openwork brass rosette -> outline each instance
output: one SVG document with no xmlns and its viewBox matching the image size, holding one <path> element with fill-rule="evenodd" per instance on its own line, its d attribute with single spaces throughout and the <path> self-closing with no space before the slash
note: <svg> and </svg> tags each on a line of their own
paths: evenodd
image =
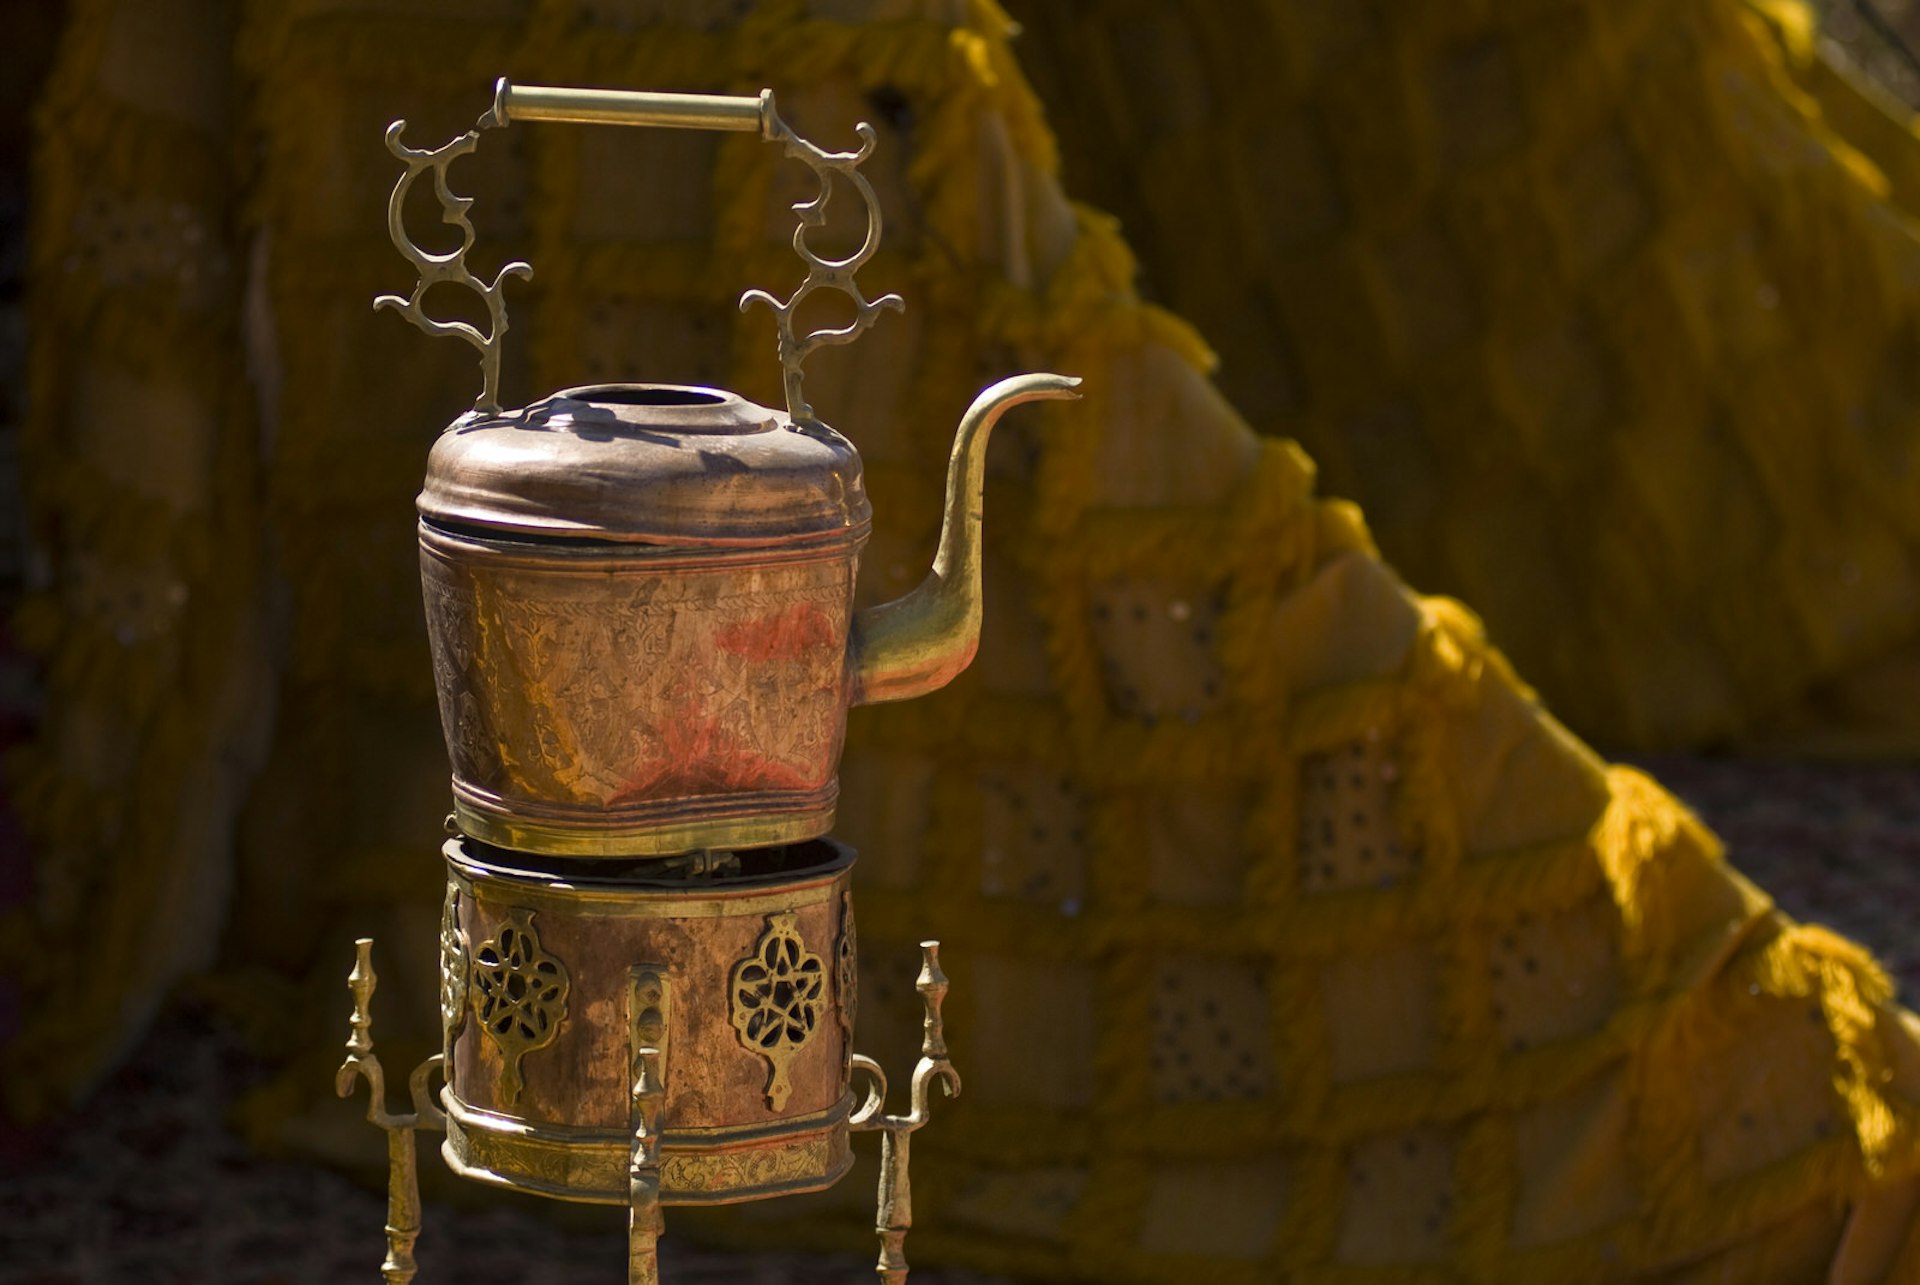
<svg viewBox="0 0 1920 1285">
<path fill-rule="evenodd" d="M 765 1058 L 772 1069 L 766 1092 L 767 1103 L 775 1112 L 783 1109 L 792 1088 L 787 1069 L 793 1057 L 812 1040 L 822 1016 L 826 969 L 820 956 L 807 949 L 796 928 L 792 911 L 769 915 L 766 932 L 755 945 L 753 954 L 735 965 L 729 976 L 730 1018 L 743 1046 Z"/>
<path fill-rule="evenodd" d="M 474 951 L 470 981 L 471 1003 L 482 1028 L 506 1058 L 502 1089 L 508 1104 L 518 1099 L 522 1085 L 520 1062 L 526 1054 L 553 1042 L 566 1016 L 570 979 L 565 965 L 542 949 L 532 922 L 532 911 L 515 907 L 496 936 Z"/>
</svg>

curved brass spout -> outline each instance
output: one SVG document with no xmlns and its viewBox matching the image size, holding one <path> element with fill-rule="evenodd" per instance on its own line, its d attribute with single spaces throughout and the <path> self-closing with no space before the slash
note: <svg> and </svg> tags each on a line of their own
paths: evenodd
<svg viewBox="0 0 1920 1285">
<path fill-rule="evenodd" d="M 851 704 L 867 704 L 909 699 L 937 690 L 968 667 L 977 649 L 982 620 L 981 539 L 985 453 L 992 428 L 1005 411 L 1029 400 L 1077 398 L 1078 378 L 1036 372 L 1005 379 L 982 392 L 967 411 L 958 428 L 950 460 L 943 527 L 931 572 L 916 588 L 899 599 L 860 611 L 853 620 Z"/>
</svg>

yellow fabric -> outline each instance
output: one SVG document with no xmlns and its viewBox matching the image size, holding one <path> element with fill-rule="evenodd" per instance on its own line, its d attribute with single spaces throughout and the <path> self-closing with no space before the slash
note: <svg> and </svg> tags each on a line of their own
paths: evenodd
<svg viewBox="0 0 1920 1285">
<path fill-rule="evenodd" d="M 1257 0 L 1181 6 L 1138 0 L 1093 6 L 1016 1 L 1022 59 L 1056 113 L 1069 191 L 1119 215 L 1153 297 L 1189 320 L 1222 351 L 1218 387 L 1258 431 L 1294 438 L 1319 462 L 1324 490 L 1361 503 L 1390 562 L 1415 586 L 1472 602 L 1504 649 L 1570 726 L 1610 747 L 1794 736 L 1840 745 L 1836 721 L 1863 747 L 1912 744 L 1912 656 L 1808 711 L 1805 692 L 1914 638 L 1920 502 L 1912 453 L 1916 435 L 1916 147 L 1913 132 L 1812 55 L 1811 17 L 1795 0 L 1767 5 L 1765 19 L 1737 4 L 1617 0 L 1366 5 Z"/>
<path fill-rule="evenodd" d="M 54 558 L 51 584 L 26 602 L 15 623 L 23 645 L 43 654 L 50 715 L 42 741 L 12 765 L 11 785 L 38 844 L 33 905 L 6 924 L 0 967 L 24 979 L 31 1009 L 6 1081 L 6 1100 L 30 1112 L 78 1091 L 144 1023 L 174 978 L 214 961 L 230 880 L 233 818 L 271 723 L 272 677 L 260 627 L 255 444 L 241 362 L 238 295 L 246 260 L 232 228 L 241 197 L 226 152 L 234 83 L 230 28 L 219 12 L 186 0 L 147 5 L 78 3 L 39 107 L 41 132 L 33 184 L 28 418 L 21 439 L 26 491 L 37 534 Z"/>
<path fill-rule="evenodd" d="M 353 1115 L 309 1115 L 336 1052 L 346 941 L 370 927 L 382 940 L 381 1026 L 429 1032 L 444 772 L 418 630 L 408 503 L 430 435 L 473 388 L 471 354 L 367 313 L 371 295 L 411 285 L 380 232 L 392 169 L 376 142 L 387 117 L 413 117 L 412 142 L 437 142 L 469 121 L 493 77 L 743 91 L 770 82 L 804 132 L 833 140 L 873 116 L 890 239 L 865 284 L 906 294 L 911 312 L 815 362 L 813 402 L 863 447 L 879 523 L 864 569 L 870 597 L 907 588 L 931 552 L 950 428 L 979 384 L 1021 368 L 1084 374 L 1086 402 L 1008 420 L 990 481 L 988 630 L 976 668 L 939 698 L 855 714 L 840 832 L 862 850 L 863 1046 L 897 1066 L 912 1035 L 912 943 L 940 935 L 956 986 L 947 1011 L 969 1092 L 916 1140 L 917 1256 L 1108 1281 L 1358 1280 L 1806 1277 L 1919 1165 L 1920 1048 L 1864 952 L 1788 920 L 1722 862 L 1716 841 L 1650 780 L 1604 764 L 1538 706 L 1463 606 L 1410 593 L 1376 552 L 1355 505 L 1317 497 L 1313 463 L 1292 441 L 1256 435 L 1205 380 L 1212 354 L 1192 327 L 1134 293 L 1134 263 L 1112 220 L 1064 198 L 1051 136 L 991 4 L 769 0 L 743 20 L 665 1 L 483 5 L 259 2 L 241 24 L 246 130 L 231 138 L 208 116 L 183 152 L 217 179 L 228 155 L 249 158 L 216 339 L 155 328 L 152 371 L 184 371 L 174 404 L 219 407 L 237 467 L 125 545 L 80 527 L 68 547 L 136 567 L 178 527 L 221 563 L 181 619 L 279 640 L 275 733 L 245 806 L 226 806 L 237 837 L 224 995 L 277 1016 L 261 1038 L 311 1050 L 254 1111 L 262 1137 L 323 1146 Z M 511 293 L 509 398 L 592 378 L 712 379 L 772 400 L 770 327 L 731 308 L 740 286 L 792 282 L 786 178 L 757 141 L 516 128 L 488 140 L 464 181 L 486 246 L 534 261 L 535 282 Z M 214 645 L 179 646 L 177 674 L 137 648 L 88 647 L 90 618 L 56 602 L 35 609 L 48 647 L 96 660 L 56 686 L 55 737 L 28 764 L 53 886 L 78 890 L 40 907 L 35 984 L 76 983 L 14 1049 L 8 1087 L 24 1099 L 74 1085 L 121 1030 L 124 1000 L 165 983 L 147 950 L 210 950 L 206 922 L 155 911 L 154 889 L 183 878 L 176 827 L 129 809 L 118 833 L 100 803 L 135 778 L 162 805 L 212 751 L 144 734 L 118 777 L 84 774 L 57 750 L 89 727 L 83 697 L 220 739 L 187 675 L 232 669 Z M 35 307 L 71 325 L 35 349 L 42 381 L 138 332 L 119 278 L 61 295 L 76 188 L 98 173 L 136 193 L 177 179 L 138 139 L 165 132 L 165 97 L 132 99 L 124 135 L 89 133 L 80 104 L 108 66 L 100 45 L 135 5 L 83 3 L 50 99 Z M 1740 10 L 1717 0 L 1692 7 L 1574 6 L 1620 51 L 1691 49 L 1695 96 L 1636 102 L 1674 137 L 1648 153 L 1677 174 L 1696 159 L 1690 111 L 1733 71 L 1766 88 L 1740 101 L 1775 130 L 1739 142 L 1744 161 L 1802 158 L 1821 199 L 1869 219 L 1865 170 L 1826 147 Z M 1895 622 L 1783 579 L 1794 684 Z M 784 1202 L 739 1213 L 726 1234 L 858 1237 L 871 1186 L 851 1180 L 822 1200 L 846 1216 L 823 1220 Z M 1409 11 L 1400 41 L 1449 39 L 1544 7 L 1510 2 Z M 1618 652 L 1613 680 L 1636 693 L 1635 642 L 1585 617 L 1556 629 Z M 1301 262 L 1295 288 L 1333 309 L 1350 295 L 1339 257 Z M 105 523 L 123 511 L 81 484 L 42 492 L 46 512 Z M 1489 393 L 1455 384 L 1452 449 L 1469 459 Z M 1891 520 L 1794 537 L 1834 558 L 1897 529 Z M 1705 476 L 1681 455 L 1618 461 L 1653 489 Z M 1252 166 L 1178 177 L 1180 198 L 1255 180 Z M 1800 382 L 1785 370 L 1764 384 L 1779 441 Z M 1495 256 L 1475 279 L 1497 299 L 1521 297 Z M 34 431 L 49 454 L 67 423 L 43 397 Z M 1325 360 L 1370 374 L 1327 320 Z M 1650 331 L 1620 352 L 1658 357 L 1671 336 Z M 239 559 L 258 530 L 272 574 Z M 1895 1237 L 1851 1279 L 1881 1278 Z M 1483 539 L 1455 513 L 1435 531 Z M 104 474 L 124 445 L 80 459 Z M 1498 167 L 1479 211 L 1502 210 Z M 1901 226 L 1864 243 L 1892 255 Z"/>
</svg>

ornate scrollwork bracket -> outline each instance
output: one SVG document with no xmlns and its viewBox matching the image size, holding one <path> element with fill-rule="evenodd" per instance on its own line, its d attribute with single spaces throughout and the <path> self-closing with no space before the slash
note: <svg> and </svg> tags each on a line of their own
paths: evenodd
<svg viewBox="0 0 1920 1285">
<path fill-rule="evenodd" d="M 922 1052 L 910 1080 L 908 1113 L 891 1116 L 884 1111 L 889 1085 L 884 1071 L 875 1060 L 856 1054 L 852 1059 L 854 1071 L 865 1073 L 869 1080 L 866 1097 L 849 1122 L 855 1131 L 874 1131 L 882 1134 L 882 1160 L 878 1191 L 875 1226 L 881 1245 L 876 1271 L 884 1285 L 905 1285 L 909 1271 L 903 1244 L 912 1223 L 909 1136 L 929 1121 L 933 1087 L 937 1082 L 950 1098 L 959 1096 L 962 1080 L 949 1059 L 941 1009 L 950 985 L 939 964 L 939 942 L 921 942 L 922 965 L 916 984 L 924 1010 Z"/>
<path fill-rule="evenodd" d="M 473 275 L 464 262 L 476 236 L 467 214 L 473 200 L 453 194 L 448 185 L 447 166 L 476 148 L 482 131 L 518 120 L 533 120 L 750 132 L 782 145 L 784 155 L 809 165 L 820 182 L 819 194 L 792 207 L 799 220 L 791 243 L 808 270 L 802 282 L 784 302 L 765 290 L 748 289 L 738 301 L 743 312 L 755 302 L 766 303 L 775 315 L 785 398 L 790 416 L 801 425 L 820 423 L 803 393 L 803 363 L 819 347 L 849 343 L 867 329 L 884 309 L 905 310 L 897 293 L 867 300 L 854 275 L 876 253 L 882 234 L 882 214 L 872 186 L 858 168 L 876 147 L 876 133 L 865 121 L 854 127 L 861 146 L 850 152 L 829 152 L 798 135 L 776 112 L 770 89 L 753 98 L 516 85 L 502 78 L 496 85 L 493 105 L 470 130 L 435 150 L 410 149 L 400 140 L 406 122 L 394 121 L 385 133 L 388 149 L 407 166 L 389 200 L 389 233 L 397 249 L 421 274 L 412 296 L 382 295 L 374 307 L 392 307 L 430 335 L 456 335 L 473 344 L 481 353 L 482 390 L 474 405 L 474 415 L 498 414 L 500 343 L 508 325 L 501 285 L 507 275 L 530 279 L 532 268 L 519 260 L 504 265 L 490 284 Z M 868 228 L 859 249 L 839 260 L 818 254 L 808 246 L 808 232 L 825 226 L 835 176 L 849 182 L 864 204 Z M 423 251 L 407 237 L 402 215 L 407 194 L 420 174 L 431 169 L 444 223 L 461 231 L 461 247 L 444 255 Z M 490 316 L 487 334 L 465 322 L 435 320 L 421 306 L 428 288 L 443 281 L 465 286 L 480 294 Z M 838 289 L 851 299 L 856 313 L 849 324 L 797 334 L 794 316 L 804 299 L 819 289 Z"/>
<path fill-rule="evenodd" d="M 455 335 L 474 345 L 480 353 L 482 387 L 471 412 L 478 417 L 500 412 L 498 394 L 501 342 L 509 326 L 501 286 L 508 275 L 531 280 L 532 268 L 527 262 L 514 260 L 502 266 L 490 284 L 471 273 L 464 259 L 476 240 L 476 232 L 467 215 L 473 198 L 455 195 L 449 187 L 448 169 L 453 161 L 476 150 L 481 130 L 502 123 L 492 109 L 470 130 L 436 149 L 411 149 L 400 140 L 407 122 L 398 119 L 387 126 L 385 145 L 406 167 L 391 194 L 388 207 L 389 234 L 396 248 L 419 271 L 419 279 L 410 296 L 382 295 L 375 298 L 374 309 L 393 308 L 429 335 Z M 436 254 L 416 246 L 407 235 L 403 217 L 405 202 L 415 180 L 429 169 L 433 174 L 434 188 L 442 210 L 442 222 L 459 230 L 462 244 L 450 253 Z M 487 309 L 490 326 L 485 334 L 469 322 L 437 320 L 427 315 L 422 304 L 428 289 L 441 282 L 465 286 L 479 294 Z"/>
<path fill-rule="evenodd" d="M 413 1252 L 421 1227 L 415 1132 L 420 1128 L 445 1131 L 445 1116 L 433 1100 L 429 1085 L 432 1074 L 443 1069 L 444 1057 L 435 1054 L 417 1066 L 408 1080 L 413 1113 L 398 1114 L 388 1111 L 383 1068 L 372 1047 L 370 1002 L 378 980 L 371 961 L 372 938 L 356 940 L 356 963 L 347 981 L 354 1000 L 347 1045 L 348 1055 L 336 1074 L 335 1091 L 342 1099 L 352 1094 L 357 1078 L 366 1080 L 369 1090 L 368 1120 L 387 1132 L 389 1160 L 388 1213 L 386 1227 L 387 1252 L 381 1267 L 385 1285 L 408 1285 L 417 1271 Z"/>
<path fill-rule="evenodd" d="M 748 289 L 739 299 L 743 313 L 755 302 L 765 303 L 775 314 L 785 399 L 790 416 L 801 423 L 819 423 L 802 390 L 804 360 L 820 347 L 849 343 L 871 326 L 883 309 L 904 312 L 904 299 L 891 292 L 869 302 L 853 276 L 878 250 L 882 229 L 882 216 L 875 192 L 858 167 L 872 153 L 877 138 L 870 124 L 861 121 L 854 129 L 862 144 L 853 152 L 828 152 L 798 135 L 772 111 L 769 97 L 767 137 L 782 144 L 785 157 L 805 162 L 814 172 L 821 186 L 816 197 L 791 206 L 798 219 L 791 246 L 807 267 L 806 277 L 784 303 L 766 290 Z M 824 227 L 835 175 L 847 180 L 864 202 L 868 228 L 860 248 L 843 259 L 828 259 L 814 252 L 806 243 L 809 230 Z M 845 327 L 818 329 L 801 336 L 795 334 L 794 315 L 808 295 L 822 288 L 839 289 L 853 301 L 856 315 Z"/>
</svg>

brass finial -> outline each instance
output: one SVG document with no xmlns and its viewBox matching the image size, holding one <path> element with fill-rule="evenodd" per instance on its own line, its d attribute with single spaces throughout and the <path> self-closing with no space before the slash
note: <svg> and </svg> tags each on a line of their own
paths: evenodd
<svg viewBox="0 0 1920 1285">
<path fill-rule="evenodd" d="M 922 1053 L 924 1057 L 940 1060 L 949 1056 L 944 1034 L 942 1006 L 949 989 L 949 980 L 939 966 L 940 943 L 936 940 L 921 942 L 922 966 L 915 986 L 922 999 L 924 1013 Z"/>
<path fill-rule="evenodd" d="M 366 1080 L 369 1096 L 367 1119 L 389 1133 L 389 1169 L 387 1251 L 382 1267 L 384 1285 L 408 1285 L 416 1273 L 414 1248 L 421 1226 L 414 1133 L 418 1127 L 444 1128 L 444 1118 L 431 1102 L 429 1078 L 445 1064 L 440 1054 L 429 1058 L 413 1071 L 409 1084 L 415 1110 L 407 1115 L 388 1111 L 383 1068 L 372 1047 L 370 1003 L 378 981 L 371 959 L 372 938 L 360 938 L 355 941 L 356 957 L 347 981 L 354 1000 L 347 1057 L 336 1073 L 335 1090 L 340 1098 L 350 1096 L 358 1080 Z"/>
<path fill-rule="evenodd" d="M 855 1053 L 851 1060 L 853 1071 L 865 1075 L 869 1082 L 865 1097 L 848 1122 L 855 1131 L 879 1131 L 883 1140 L 875 1226 L 881 1245 L 876 1269 L 882 1285 L 905 1285 L 909 1271 L 903 1243 L 913 1223 L 909 1137 L 929 1120 L 931 1087 L 937 1082 L 950 1098 L 959 1096 L 961 1080 L 948 1058 L 941 1009 L 950 984 L 939 966 L 939 941 L 921 942 L 922 966 L 916 983 L 925 1011 L 923 1052 L 912 1073 L 907 1114 L 888 1114 L 885 1109 L 888 1087 L 884 1071 L 875 1060 Z"/>
<path fill-rule="evenodd" d="M 355 1056 L 365 1056 L 373 1051 L 374 1043 L 371 1034 L 371 999 L 379 981 L 371 959 L 372 938 L 360 938 L 355 941 L 356 955 L 355 964 L 349 975 L 348 985 L 354 1001 L 350 1024 L 350 1035 L 346 1045 L 348 1052 Z"/>
</svg>

